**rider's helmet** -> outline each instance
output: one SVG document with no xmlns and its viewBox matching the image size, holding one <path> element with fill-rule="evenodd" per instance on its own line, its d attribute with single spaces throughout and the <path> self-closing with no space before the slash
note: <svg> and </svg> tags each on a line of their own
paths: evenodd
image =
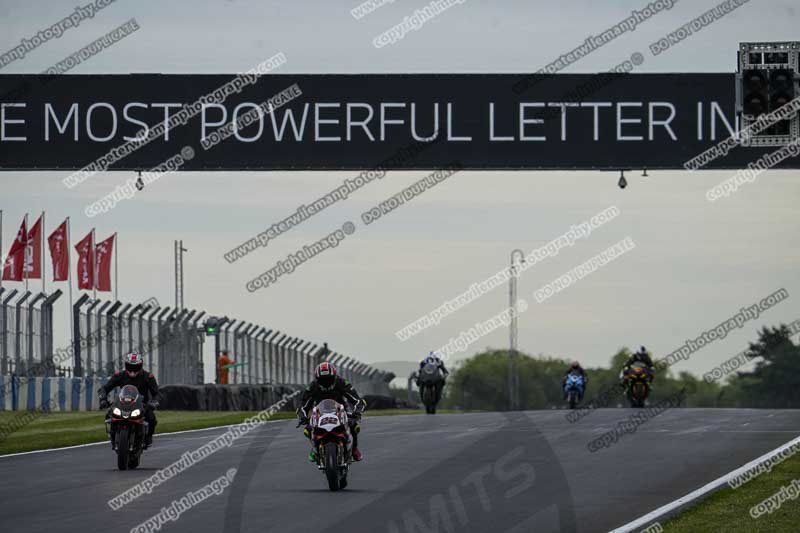
<svg viewBox="0 0 800 533">
<path fill-rule="evenodd" d="M 578 369 L 580 366 L 579 362 L 577 360 L 573 360 L 571 363 L 571 368 L 574 369 Z"/>
<path fill-rule="evenodd" d="M 143 368 L 143 358 L 139 353 L 135 352 L 131 352 L 124 356 L 124 362 L 125 370 L 130 377 L 133 378 L 141 372 Z"/>
<path fill-rule="evenodd" d="M 648 353 L 645 347 L 644 346 L 640 346 L 639 349 L 639 353 L 642 354 Z"/>
<path fill-rule="evenodd" d="M 315 379 L 318 385 L 324 390 L 329 390 L 333 388 L 337 379 L 337 373 L 334 365 L 328 362 L 322 362 L 315 368 Z"/>
<path fill-rule="evenodd" d="M 428 356 L 423 360 L 427 363 L 436 363 L 437 358 L 434 352 L 430 351 Z"/>
</svg>

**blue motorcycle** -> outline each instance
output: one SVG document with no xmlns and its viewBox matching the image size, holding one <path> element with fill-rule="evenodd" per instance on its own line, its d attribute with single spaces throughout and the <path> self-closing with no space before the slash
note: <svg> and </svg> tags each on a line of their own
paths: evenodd
<svg viewBox="0 0 800 533">
<path fill-rule="evenodd" d="M 584 379 L 582 375 L 575 373 L 571 373 L 567 376 L 564 388 L 565 395 L 569 403 L 569 408 L 574 409 L 578 402 L 582 399 L 584 392 Z"/>
</svg>

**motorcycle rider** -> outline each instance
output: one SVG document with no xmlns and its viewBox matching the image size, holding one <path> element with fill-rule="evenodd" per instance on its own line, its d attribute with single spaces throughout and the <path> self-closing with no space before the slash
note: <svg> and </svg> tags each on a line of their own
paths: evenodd
<svg viewBox="0 0 800 533">
<path fill-rule="evenodd" d="M 420 372 L 427 363 L 434 364 L 440 371 L 442 376 L 442 380 L 436 384 L 436 393 L 437 403 L 441 396 L 441 395 L 446 379 L 449 375 L 449 373 L 445 367 L 443 361 L 432 351 L 420 362 L 419 369 Z M 415 373 L 416 379 L 416 384 L 419 388 L 421 384 L 419 372 Z"/>
<path fill-rule="evenodd" d="M 159 390 L 154 374 L 143 371 L 143 357 L 138 352 L 131 352 L 124 356 L 124 372 L 117 371 L 98 391 L 101 409 L 108 409 L 112 405 L 108 400 L 108 393 L 116 387 L 122 388 L 127 385 L 134 385 L 142 396 L 145 410 L 145 419 L 148 423 L 148 431 L 145 441 L 145 449 L 152 445 L 152 439 L 157 423 L 154 411 L 158 406 Z"/>
<path fill-rule="evenodd" d="M 366 407 L 366 402 L 357 392 L 348 380 L 339 377 L 333 364 L 323 360 L 315 369 L 315 380 L 305 387 L 297 413 L 300 424 L 305 426 L 304 435 L 311 440 L 311 429 L 309 425 L 309 414 L 313 406 L 326 399 L 331 399 L 343 405 L 351 404 L 353 411 L 352 416 L 348 417 L 353 441 L 352 456 L 354 461 L 361 461 L 363 457 L 358 447 L 358 434 L 360 430 L 360 418 Z M 316 452 L 312 442 L 312 448 L 309 454 L 309 461 L 316 462 Z"/>
<path fill-rule="evenodd" d="M 640 346 L 639 350 L 629 356 L 623 367 L 623 369 L 620 375 L 623 386 L 626 382 L 626 378 L 630 371 L 631 366 L 638 362 L 646 365 L 651 383 L 655 377 L 655 372 L 652 359 L 648 351 L 644 346 Z"/>
<path fill-rule="evenodd" d="M 588 384 L 588 377 L 580 364 L 577 360 L 573 360 L 570 365 L 570 366 L 566 371 L 562 379 L 562 390 L 564 393 L 564 399 L 567 400 L 567 392 L 565 389 L 566 381 L 568 376 L 573 373 L 581 375 L 583 379 L 583 389 L 580 393 L 580 397 L 579 400 L 581 400 Z"/>
</svg>

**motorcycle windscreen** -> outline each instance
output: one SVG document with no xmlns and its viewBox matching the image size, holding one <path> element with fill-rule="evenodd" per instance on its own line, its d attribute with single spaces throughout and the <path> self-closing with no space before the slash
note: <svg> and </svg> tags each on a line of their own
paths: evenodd
<svg viewBox="0 0 800 533">
<path fill-rule="evenodd" d="M 318 407 L 320 414 L 334 413 L 333 414 L 337 413 L 338 403 L 331 399 L 325 399 L 316 406 Z"/>
<path fill-rule="evenodd" d="M 426 363 L 423 368 L 421 372 L 420 379 L 423 383 L 434 383 L 440 380 L 440 376 L 438 366 L 432 363 Z"/>
<path fill-rule="evenodd" d="M 122 403 L 127 405 L 135 403 L 139 399 L 139 394 L 138 390 L 135 386 L 131 385 L 126 385 L 121 389 L 119 396 L 119 401 Z"/>
</svg>

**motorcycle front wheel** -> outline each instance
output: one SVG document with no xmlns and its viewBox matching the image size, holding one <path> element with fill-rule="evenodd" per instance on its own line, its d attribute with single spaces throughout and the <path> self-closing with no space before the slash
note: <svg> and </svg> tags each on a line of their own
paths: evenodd
<svg viewBox="0 0 800 533">
<path fill-rule="evenodd" d="M 130 431 L 128 427 L 117 428 L 117 461 L 119 470 L 127 470 L 129 463 L 129 445 Z"/>
<path fill-rule="evenodd" d="M 340 489 L 339 476 L 338 451 L 338 445 L 333 442 L 325 443 L 323 452 L 324 456 L 325 472 L 327 479 L 330 492 L 331 491 L 336 491 Z"/>
</svg>

